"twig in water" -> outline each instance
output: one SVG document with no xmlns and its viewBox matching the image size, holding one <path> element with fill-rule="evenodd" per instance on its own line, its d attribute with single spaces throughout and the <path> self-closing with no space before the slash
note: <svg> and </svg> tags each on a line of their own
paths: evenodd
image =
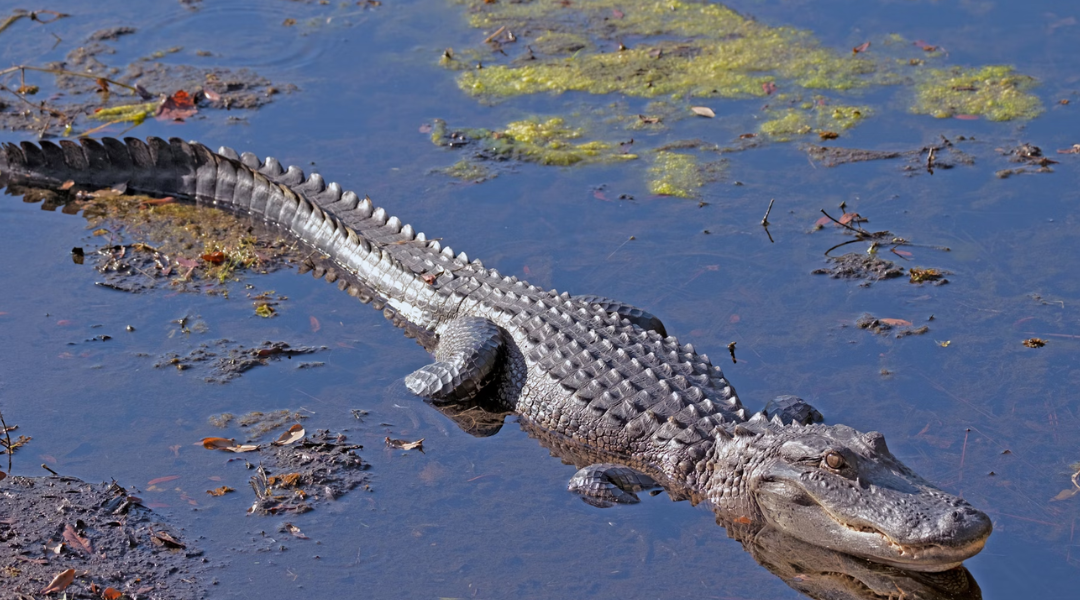
<svg viewBox="0 0 1080 600">
<path fill-rule="evenodd" d="M 630 241 L 636 240 L 635 236 L 629 236 L 628 239 L 618 246 L 606 259 L 609 260 L 624 246 Z"/>
<path fill-rule="evenodd" d="M 824 209 L 820 209 L 822 214 L 834 222 L 844 227 L 861 236 L 867 235 L 868 232 L 864 231 L 865 230 L 856 229 L 844 223 L 843 223 L 832 217 Z"/>
<path fill-rule="evenodd" d="M 11 442 L 9 429 L 3 417 L 2 412 L 0 412 L 0 428 L 2 428 L 6 439 L 6 443 L 8 458 L 8 474 L 10 474 L 12 469 L 12 442 Z"/>
<path fill-rule="evenodd" d="M 770 224 L 768 220 L 768 216 L 769 216 L 773 207 L 775 199 L 771 199 L 766 212 L 761 222 L 762 226 L 767 228 Z"/>
<path fill-rule="evenodd" d="M 58 476 L 58 473 L 52 469 L 44 463 L 42 463 L 41 467 L 49 472 L 54 476 Z"/>
</svg>

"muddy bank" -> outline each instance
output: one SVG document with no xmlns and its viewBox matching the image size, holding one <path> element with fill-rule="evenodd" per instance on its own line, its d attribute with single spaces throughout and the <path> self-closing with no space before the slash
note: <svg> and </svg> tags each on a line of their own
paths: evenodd
<svg viewBox="0 0 1080 600">
<path fill-rule="evenodd" d="M 34 478 L 12 476 L 0 481 L 0 584 L 5 598 L 38 598 L 47 587 L 64 594 L 70 599 L 133 598 L 190 599 L 207 597 L 210 562 L 184 531 L 169 525 L 142 504 L 140 499 L 115 483 L 90 484 L 75 478 L 62 476 Z"/>
</svg>

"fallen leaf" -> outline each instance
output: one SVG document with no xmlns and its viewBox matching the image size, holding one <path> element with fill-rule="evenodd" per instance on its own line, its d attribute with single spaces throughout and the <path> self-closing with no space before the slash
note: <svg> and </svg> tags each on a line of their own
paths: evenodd
<svg viewBox="0 0 1080 600">
<path fill-rule="evenodd" d="M 758 136 L 754 133 L 743 133 L 745 134 L 740 134 L 738 139 L 752 139 Z"/>
<path fill-rule="evenodd" d="M 155 532 L 151 531 L 151 541 L 156 545 L 164 547 L 179 549 L 186 548 L 186 545 L 176 539 L 166 532 L 161 531 Z"/>
<path fill-rule="evenodd" d="M 188 259 L 181 256 L 177 256 L 175 260 L 178 265 L 185 268 L 194 268 L 199 266 L 198 262 L 192 259 Z"/>
<path fill-rule="evenodd" d="M 46 594 L 62 591 L 68 587 L 74 580 L 75 576 L 75 569 L 68 569 L 56 575 L 48 585 L 39 593 Z"/>
<path fill-rule="evenodd" d="M 150 480 L 146 485 L 151 486 L 161 483 L 172 481 L 181 478 L 177 475 L 172 476 L 166 476 Z"/>
<path fill-rule="evenodd" d="M 958 114 L 953 117 L 960 120 L 979 120 L 979 115 L 964 114 Z"/>
<path fill-rule="evenodd" d="M 820 131 L 818 134 L 821 140 L 827 140 L 836 139 L 839 137 L 839 133 L 832 131 Z"/>
<path fill-rule="evenodd" d="M 404 440 L 392 439 L 386 436 L 385 442 L 388 447 L 406 450 L 417 449 L 423 453 L 423 445 L 424 437 L 414 442 L 409 442 Z"/>
<path fill-rule="evenodd" d="M 839 218 L 839 223 L 845 225 L 853 222 L 856 223 L 864 222 L 867 220 L 863 218 L 857 213 L 845 213 Z"/>
<path fill-rule="evenodd" d="M 933 45 L 928 44 L 922 40 L 916 40 L 912 44 L 927 52 L 937 51 L 938 47 Z"/>
<path fill-rule="evenodd" d="M 217 265 L 223 264 L 226 260 L 226 256 L 224 252 L 218 251 L 214 251 L 214 252 L 203 254 L 199 257 L 203 260 L 212 264 Z"/>
<path fill-rule="evenodd" d="M 230 439 L 215 437 L 211 437 L 202 439 L 202 444 L 205 448 L 213 450 L 222 450 L 234 452 L 248 452 L 260 449 L 258 445 L 241 445 L 236 443 L 235 439 Z"/>
<path fill-rule="evenodd" d="M 1032 348 L 1038 348 L 1042 347 L 1046 345 L 1046 341 L 1042 339 L 1033 337 L 1025 340 L 1022 342 L 1025 347 Z"/>
<path fill-rule="evenodd" d="M 699 116 L 710 118 L 715 118 L 715 112 L 711 109 L 707 107 L 701 106 L 695 106 L 690 108 L 690 110 Z"/>
<path fill-rule="evenodd" d="M 213 496 L 217 497 L 222 496 L 227 493 L 234 492 L 235 490 L 227 486 L 222 486 L 212 490 L 207 490 L 206 494 L 207 493 Z"/>
<path fill-rule="evenodd" d="M 294 536 L 300 539 L 309 539 L 298 527 L 290 523 L 284 523 L 284 529 Z"/>
<path fill-rule="evenodd" d="M 762 89 L 766 95 L 771 95 L 777 91 L 777 85 L 773 82 L 767 82 L 762 84 Z"/>
<path fill-rule="evenodd" d="M 881 322 L 889 325 L 898 327 L 905 326 L 911 326 L 912 322 L 903 319 L 885 318 L 881 319 L 877 319 Z"/>
<path fill-rule="evenodd" d="M 853 54 L 857 54 L 861 52 L 865 52 L 871 45 L 871 41 L 867 41 L 860 45 L 853 48 Z"/>
<path fill-rule="evenodd" d="M 615 19 L 621 19 L 625 16 L 623 12 L 617 9 L 612 9 L 612 14 Z"/>
<path fill-rule="evenodd" d="M 314 315 L 309 317 L 310 327 L 313 334 L 317 332 L 322 328 L 319 321 Z"/>
<path fill-rule="evenodd" d="M 59 189 L 62 190 L 67 190 L 74 186 L 75 182 L 72 180 L 67 180 L 61 185 Z"/>
<path fill-rule="evenodd" d="M 906 257 L 912 257 L 914 253 L 907 251 L 903 250 L 893 249 L 893 252 L 901 256 Z"/>
<path fill-rule="evenodd" d="M 741 516 L 739 517 L 734 519 L 735 524 L 736 523 L 743 524 L 748 524 L 752 523 L 751 519 L 745 516 Z"/>
<path fill-rule="evenodd" d="M 88 555 L 94 554 L 89 540 L 79 535 L 71 524 L 66 524 L 63 533 L 63 537 L 69 546 L 73 548 L 81 551 Z"/>
<path fill-rule="evenodd" d="M 198 111 L 191 96 L 183 90 L 179 90 L 171 96 L 164 98 L 157 108 L 155 113 L 155 117 L 162 120 L 181 120 L 195 115 Z"/>
<path fill-rule="evenodd" d="M 0 471 L 0 481 L 1 481 L 7 477 L 7 474 L 2 471 Z"/>
<path fill-rule="evenodd" d="M 1067 499 L 1072 497 L 1080 493 L 1080 489 L 1074 488 L 1063 490 L 1053 497 L 1050 501 L 1059 501 Z"/>
<path fill-rule="evenodd" d="M 273 445 L 279 446 L 292 444 L 302 439 L 307 434 L 301 424 L 294 424 L 289 430 L 281 434 L 278 439 L 272 442 Z"/>
<path fill-rule="evenodd" d="M 105 600 L 116 600 L 120 599 L 124 595 L 120 591 L 112 587 L 110 587 L 105 589 L 102 593 L 102 598 Z"/>
</svg>

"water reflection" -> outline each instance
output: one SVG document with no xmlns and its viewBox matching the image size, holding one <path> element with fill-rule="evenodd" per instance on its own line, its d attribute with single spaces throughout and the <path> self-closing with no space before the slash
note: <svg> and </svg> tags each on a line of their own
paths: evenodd
<svg viewBox="0 0 1080 600">
<path fill-rule="evenodd" d="M 911 600 L 974 600 L 982 598 L 981 590 L 971 573 L 963 565 L 941 572 L 923 572 L 906 570 L 873 562 L 803 542 L 767 525 L 734 523 L 717 516 L 717 524 L 725 529 L 729 537 L 740 542 L 745 550 L 762 566 L 782 580 L 793 589 L 811 598 L 822 600 L 906 599 Z M 499 410 L 495 404 L 482 399 L 469 402 L 443 404 L 429 403 L 468 434 L 478 437 L 492 436 L 500 431 L 510 411 Z M 550 434 L 521 423 L 524 429 L 566 464 L 580 468 L 596 462 L 596 456 L 591 456 L 578 445 L 569 444 Z M 700 499 L 687 497 L 683 490 L 664 489 L 673 500 L 689 500 L 696 505 Z"/>
</svg>

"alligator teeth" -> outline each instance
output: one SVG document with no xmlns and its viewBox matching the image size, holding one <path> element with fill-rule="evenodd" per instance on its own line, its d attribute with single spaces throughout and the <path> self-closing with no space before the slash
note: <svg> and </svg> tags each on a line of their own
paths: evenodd
<svg viewBox="0 0 1080 600">
<path fill-rule="evenodd" d="M 223 156 L 232 160 L 239 160 L 240 158 L 236 151 L 230 147 L 221 146 L 218 150 L 218 154 Z"/>
</svg>

